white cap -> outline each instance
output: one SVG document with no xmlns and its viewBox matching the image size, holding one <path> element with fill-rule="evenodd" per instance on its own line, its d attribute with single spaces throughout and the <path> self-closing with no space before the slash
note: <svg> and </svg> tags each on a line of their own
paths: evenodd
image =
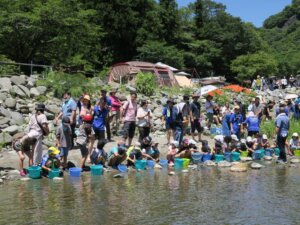
<svg viewBox="0 0 300 225">
<path fill-rule="evenodd" d="M 236 135 L 232 134 L 234 135 L 231 135 L 231 138 L 236 141 L 240 141 L 239 140 Z"/>
<path fill-rule="evenodd" d="M 248 136 L 247 138 L 247 142 L 252 142 L 252 140 L 253 142 L 252 137 Z"/>
<path fill-rule="evenodd" d="M 223 135 L 216 135 L 214 138 L 215 141 L 218 141 L 223 143 L 224 142 L 224 138 Z"/>
<path fill-rule="evenodd" d="M 246 144 L 246 139 L 241 139 L 241 143 L 244 144 Z"/>
<path fill-rule="evenodd" d="M 195 144 L 197 144 L 195 140 L 191 139 L 189 140 L 189 144 L 197 145 Z"/>
<path fill-rule="evenodd" d="M 179 142 L 174 140 L 175 141 L 171 141 L 171 144 L 174 144 L 176 148 L 177 147 L 179 146 Z"/>
<path fill-rule="evenodd" d="M 263 134 L 262 137 L 263 140 L 267 140 L 268 138 L 266 134 Z"/>
<path fill-rule="evenodd" d="M 298 137 L 298 132 L 297 134 L 296 132 L 292 134 L 292 137 Z"/>
</svg>

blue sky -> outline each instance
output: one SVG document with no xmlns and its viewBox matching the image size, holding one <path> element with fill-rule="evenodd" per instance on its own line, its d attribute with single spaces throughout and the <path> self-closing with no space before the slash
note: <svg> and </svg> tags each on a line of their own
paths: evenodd
<svg viewBox="0 0 300 225">
<path fill-rule="evenodd" d="M 257 27 L 261 27 L 264 20 L 270 16 L 275 14 L 283 10 L 285 6 L 291 4 L 292 0 L 215 0 L 215 2 L 219 2 L 225 5 L 227 9 L 225 10 L 229 13 L 234 16 L 239 17 L 246 22 L 251 22 Z M 195 1 L 193 0 L 177 0 L 179 6 L 186 6 L 190 3 Z"/>
</svg>

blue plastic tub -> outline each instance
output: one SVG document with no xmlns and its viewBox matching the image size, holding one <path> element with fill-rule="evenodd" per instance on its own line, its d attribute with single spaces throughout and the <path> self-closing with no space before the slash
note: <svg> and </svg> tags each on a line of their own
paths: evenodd
<svg viewBox="0 0 300 225">
<path fill-rule="evenodd" d="M 144 170 L 146 166 L 147 162 L 146 160 L 136 160 L 135 163 L 135 169 L 140 170 Z"/>
<path fill-rule="evenodd" d="M 202 160 L 203 154 L 198 152 L 195 152 L 191 154 L 191 156 L 193 163 L 200 163 Z"/>
<path fill-rule="evenodd" d="M 261 150 L 256 150 L 255 152 L 254 150 L 253 159 L 256 160 L 260 160 L 262 158 L 262 154 Z"/>
<path fill-rule="evenodd" d="M 272 149 L 266 149 L 265 151 L 265 155 L 268 156 L 273 156 L 274 152 L 274 150 Z"/>
<path fill-rule="evenodd" d="M 60 169 L 53 169 L 49 172 L 48 177 L 48 178 L 53 179 L 55 177 L 59 177 L 60 173 Z"/>
<path fill-rule="evenodd" d="M 119 164 L 118 166 L 118 170 L 123 173 L 127 172 L 128 169 L 126 165 L 122 164 Z"/>
<path fill-rule="evenodd" d="M 98 176 L 102 174 L 103 170 L 103 166 L 101 165 L 93 165 L 89 168 L 91 168 L 91 175 L 96 176 Z"/>
<path fill-rule="evenodd" d="M 160 159 L 159 164 L 163 167 L 167 167 L 168 165 L 168 160 Z"/>
<path fill-rule="evenodd" d="M 184 159 L 182 158 L 175 158 L 174 163 L 174 168 L 177 169 L 182 169 L 184 164 Z"/>
<path fill-rule="evenodd" d="M 212 155 L 210 154 L 203 154 L 202 159 L 203 162 L 210 160 L 211 160 Z"/>
<path fill-rule="evenodd" d="M 279 148 L 274 148 L 275 155 L 278 156 L 279 156 L 280 150 Z"/>
<path fill-rule="evenodd" d="M 264 149 L 260 149 L 261 153 L 261 158 L 264 158 L 265 154 L 265 150 Z"/>
<path fill-rule="evenodd" d="M 239 161 L 240 159 L 240 153 L 238 152 L 232 152 L 232 161 Z"/>
<path fill-rule="evenodd" d="M 155 166 L 155 162 L 152 160 L 147 160 L 147 167 L 149 168 L 153 168 Z"/>
<path fill-rule="evenodd" d="M 74 168 L 69 168 L 69 172 L 70 176 L 75 177 L 80 177 L 81 175 L 82 168 L 81 170 L 81 168 L 73 167 Z"/>
<path fill-rule="evenodd" d="M 224 155 L 226 161 L 231 162 L 232 160 L 232 153 L 230 152 L 225 152 Z"/>
<path fill-rule="evenodd" d="M 41 178 L 41 167 L 37 166 L 31 166 L 28 168 L 29 176 L 29 177 L 33 179 L 37 179 Z"/>
<path fill-rule="evenodd" d="M 224 155 L 217 155 L 216 153 L 215 158 L 215 162 L 225 161 L 223 160 L 225 159 Z"/>
</svg>

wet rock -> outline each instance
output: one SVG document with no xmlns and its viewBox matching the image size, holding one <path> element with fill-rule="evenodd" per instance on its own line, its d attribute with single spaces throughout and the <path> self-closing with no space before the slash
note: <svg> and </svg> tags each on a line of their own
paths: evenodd
<svg viewBox="0 0 300 225">
<path fill-rule="evenodd" d="M 271 156 L 266 156 L 263 158 L 267 161 L 270 161 L 274 158 Z"/>
<path fill-rule="evenodd" d="M 173 171 L 171 171 L 167 174 L 171 176 L 176 174 L 175 173 L 174 171 Z"/>
<path fill-rule="evenodd" d="M 216 163 L 210 160 L 207 161 L 206 162 L 205 160 L 204 165 L 209 166 L 216 166 Z"/>
<path fill-rule="evenodd" d="M 253 169 L 261 169 L 263 166 L 261 164 L 253 162 L 254 163 L 251 163 L 250 167 Z"/>
<path fill-rule="evenodd" d="M 3 90 L 9 91 L 10 90 L 12 86 L 11 84 L 11 80 L 8 78 L 3 77 L 5 78 L 0 78 L 0 89 Z"/>
<path fill-rule="evenodd" d="M 226 161 L 221 161 L 217 163 L 218 167 L 231 167 L 232 165 L 230 162 Z"/>
<path fill-rule="evenodd" d="M 55 177 L 54 176 L 53 181 L 61 181 L 65 179 L 62 177 Z"/>
<path fill-rule="evenodd" d="M 246 172 L 247 170 L 247 165 L 242 163 L 241 163 L 231 166 L 230 171 L 235 172 Z"/>
<path fill-rule="evenodd" d="M 188 173 L 190 171 L 188 170 L 182 170 L 182 173 Z"/>
<path fill-rule="evenodd" d="M 197 165 L 188 165 L 188 168 L 193 169 L 191 170 L 197 169 Z"/>
<path fill-rule="evenodd" d="M 123 178 L 125 176 L 121 174 L 116 174 L 112 177 L 115 178 Z"/>
<path fill-rule="evenodd" d="M 24 181 L 30 181 L 32 179 L 28 177 L 24 177 L 19 180 L 26 182 Z"/>
<path fill-rule="evenodd" d="M 155 169 L 162 169 L 162 166 L 156 163 L 154 166 Z"/>
<path fill-rule="evenodd" d="M 240 157 L 241 161 L 251 161 L 254 160 L 250 157 Z"/>
<path fill-rule="evenodd" d="M 300 162 L 300 160 L 296 158 L 293 158 L 293 160 L 292 158 L 290 162 L 295 164 Z"/>
</svg>

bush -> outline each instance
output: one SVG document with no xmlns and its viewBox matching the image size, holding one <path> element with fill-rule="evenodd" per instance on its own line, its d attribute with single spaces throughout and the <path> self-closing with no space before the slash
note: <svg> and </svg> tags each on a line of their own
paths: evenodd
<svg viewBox="0 0 300 225">
<path fill-rule="evenodd" d="M 150 96 L 154 94 L 155 92 L 156 87 L 156 83 L 155 76 L 151 73 L 138 73 L 136 79 L 136 84 L 137 92 L 143 94 L 147 96 Z"/>
</svg>

